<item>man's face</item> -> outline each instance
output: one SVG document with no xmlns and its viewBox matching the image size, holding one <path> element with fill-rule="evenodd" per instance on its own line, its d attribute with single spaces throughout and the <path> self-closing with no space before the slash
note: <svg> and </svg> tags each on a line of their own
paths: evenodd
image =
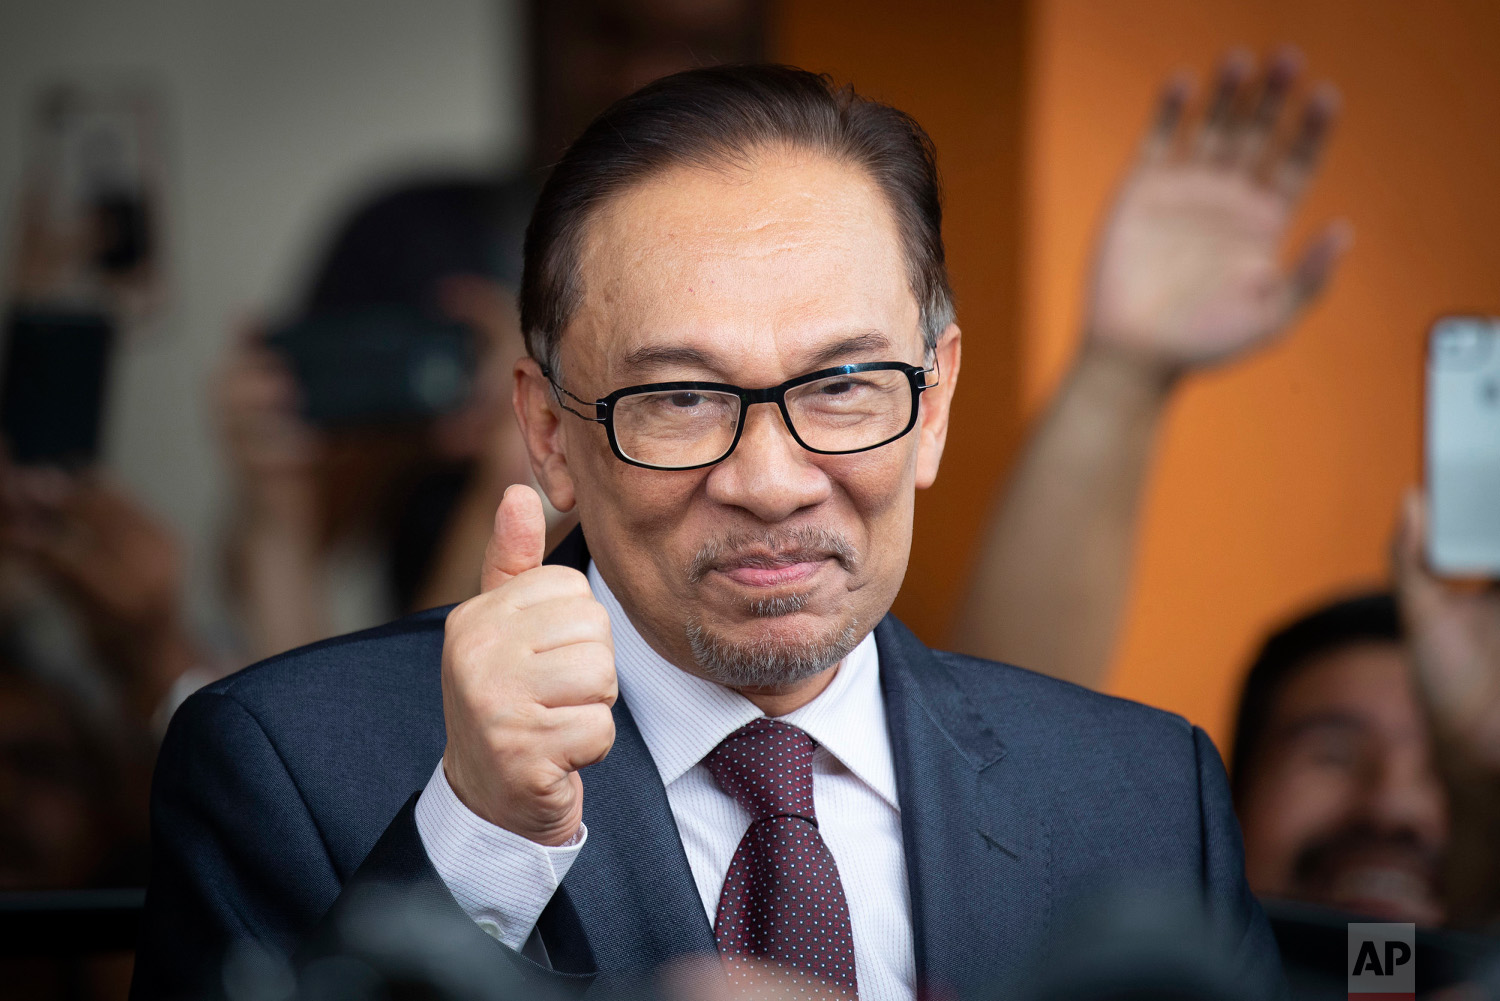
<svg viewBox="0 0 1500 1001">
<path fill-rule="evenodd" d="M 598 569 L 654 649 L 679 666 L 732 684 L 712 661 L 765 658 L 803 676 L 835 662 L 886 613 L 900 586 L 909 556 L 915 488 L 928 486 L 936 476 L 959 359 L 957 327 L 949 327 L 937 349 L 943 383 L 923 394 L 917 428 L 896 442 L 854 455 L 815 455 L 793 441 L 775 405 L 752 405 L 735 452 L 717 465 L 685 472 L 629 466 L 611 454 L 604 428 L 560 411 L 533 362 L 518 364 L 517 404 L 540 481 L 560 510 L 576 504 Z M 581 256 L 582 302 L 561 340 L 561 383 L 590 401 L 626 386 L 677 380 L 704 380 L 761 389 L 830 366 L 878 360 L 930 366 L 894 220 L 882 195 L 862 171 L 801 151 L 768 151 L 742 167 L 674 169 L 622 193 L 591 218 Z"/>
<path fill-rule="evenodd" d="M 1427 730 L 1412 691 L 1408 656 L 1399 644 L 1371 641 L 1329 652 L 1300 670 L 1282 689 L 1261 742 L 1262 750 L 1240 805 L 1245 841 L 1247 878 L 1257 894 L 1309 901 L 1390 920 L 1438 923 L 1444 916 L 1438 893 L 1439 862 L 1448 834 L 1447 802 L 1430 758 Z"/>
</svg>

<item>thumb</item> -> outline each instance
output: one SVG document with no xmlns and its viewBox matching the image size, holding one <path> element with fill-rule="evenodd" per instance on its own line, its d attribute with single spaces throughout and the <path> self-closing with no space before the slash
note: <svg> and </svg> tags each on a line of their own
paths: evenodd
<svg viewBox="0 0 1500 1001">
<path fill-rule="evenodd" d="M 526 571 L 541 566 L 545 551 L 546 520 L 540 497 L 531 486 L 516 484 L 507 488 L 495 515 L 493 532 L 486 548 L 481 575 L 481 592 L 488 592 Z"/>
<path fill-rule="evenodd" d="M 1413 634 L 1417 633 L 1441 607 L 1444 590 L 1441 582 L 1432 575 L 1425 563 L 1425 548 L 1427 528 L 1426 504 L 1420 490 L 1414 488 L 1407 491 L 1403 499 L 1396 532 L 1391 545 L 1392 567 L 1395 589 L 1404 623 Z"/>
</svg>

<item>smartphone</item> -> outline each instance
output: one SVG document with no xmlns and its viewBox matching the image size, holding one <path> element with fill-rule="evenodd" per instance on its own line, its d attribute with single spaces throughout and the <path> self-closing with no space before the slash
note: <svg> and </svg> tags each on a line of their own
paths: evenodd
<svg viewBox="0 0 1500 1001">
<path fill-rule="evenodd" d="M 35 124 L 27 157 L 38 194 L 44 198 L 46 218 L 36 221 L 51 228 L 60 238 L 81 247 L 79 265 L 112 283 L 147 283 L 156 269 L 159 238 L 152 177 L 156 172 L 153 138 L 159 116 L 155 95 L 140 89 L 93 87 L 69 83 L 52 86 L 40 94 L 34 113 Z"/>
<path fill-rule="evenodd" d="M 115 331 L 111 317 L 101 313 L 38 308 L 13 310 L 6 319 L 0 394 L 0 426 L 11 460 L 20 465 L 51 465 L 75 469 L 93 464 L 99 456 L 106 390 Z"/>
<path fill-rule="evenodd" d="M 284 356 L 301 387 L 303 416 L 311 423 L 330 428 L 409 424 L 460 408 L 470 397 L 477 360 L 473 334 L 468 327 L 413 308 L 390 306 L 318 312 L 271 332 L 266 343 Z"/>
<path fill-rule="evenodd" d="M 1429 518 L 1427 559 L 1434 571 L 1447 576 L 1500 578 L 1500 317 L 1449 316 L 1438 319 L 1431 330 L 1427 357 L 1425 457 Z"/>
</svg>

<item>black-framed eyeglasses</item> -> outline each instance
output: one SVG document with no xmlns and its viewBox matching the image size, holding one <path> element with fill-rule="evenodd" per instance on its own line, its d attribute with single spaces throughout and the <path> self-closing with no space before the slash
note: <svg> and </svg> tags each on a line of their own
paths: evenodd
<svg viewBox="0 0 1500 1001">
<path fill-rule="evenodd" d="M 591 403 L 562 388 L 545 365 L 542 369 L 563 408 L 578 417 L 604 425 L 613 453 L 625 463 L 652 469 L 689 470 L 716 464 L 731 454 L 741 438 L 749 406 L 775 402 L 790 433 L 801 447 L 817 454 L 849 454 L 875 449 L 903 437 L 916 425 L 920 393 L 938 385 L 938 367 L 925 368 L 901 362 L 887 361 L 846 365 L 814 371 L 769 388 L 749 389 L 729 384 L 701 381 L 664 382 L 625 387 Z M 563 397 L 596 409 L 594 417 L 570 407 Z"/>
</svg>

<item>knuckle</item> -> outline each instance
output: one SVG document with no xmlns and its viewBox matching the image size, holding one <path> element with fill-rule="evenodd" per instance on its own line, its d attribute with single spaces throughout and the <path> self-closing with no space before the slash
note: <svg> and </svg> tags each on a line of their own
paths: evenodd
<svg viewBox="0 0 1500 1001">
<path fill-rule="evenodd" d="M 617 675 L 612 659 L 598 658 L 588 658 L 582 668 L 587 685 L 601 698 L 613 698 L 617 693 L 618 682 Z"/>
<path fill-rule="evenodd" d="M 553 792 L 556 782 L 556 776 L 550 768 L 539 763 L 523 769 L 517 774 L 515 787 L 522 796 L 532 800 L 548 798 Z"/>
<path fill-rule="evenodd" d="M 608 736 L 612 741 L 615 731 L 613 715 L 610 707 L 602 704 L 594 704 L 586 708 L 587 723 L 591 731 L 597 736 Z"/>
<path fill-rule="evenodd" d="M 608 636 L 610 632 L 610 621 L 607 609 L 590 595 L 588 599 L 588 604 L 584 615 L 587 622 L 601 635 Z"/>
<path fill-rule="evenodd" d="M 590 735 L 590 749 L 596 760 L 603 758 L 612 747 L 616 733 L 612 716 L 609 707 L 602 704 L 591 708 L 595 709 Z"/>
<path fill-rule="evenodd" d="M 587 578 L 582 572 L 573 568 L 559 565 L 545 565 L 530 571 L 526 574 L 539 582 L 544 582 L 565 595 L 591 594 Z"/>
</svg>

